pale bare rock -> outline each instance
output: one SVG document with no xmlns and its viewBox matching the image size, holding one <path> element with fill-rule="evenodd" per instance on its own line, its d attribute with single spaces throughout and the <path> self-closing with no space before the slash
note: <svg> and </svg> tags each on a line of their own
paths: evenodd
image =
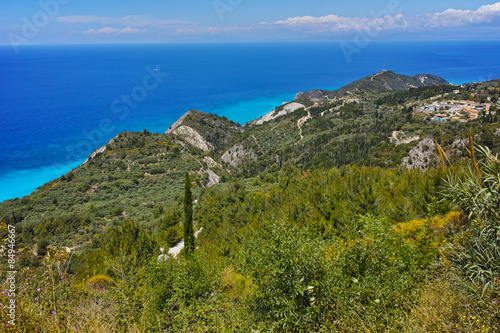
<svg viewBox="0 0 500 333">
<path fill-rule="evenodd" d="M 78 246 L 70 247 L 64 247 L 65 252 L 69 253 L 77 248 L 78 248 L 82 245 L 76 245 Z"/>
<path fill-rule="evenodd" d="M 221 169 L 223 168 L 221 164 L 215 161 L 215 160 L 208 156 L 205 156 L 204 158 L 204 162 L 207 164 L 208 168 L 217 169 Z"/>
<path fill-rule="evenodd" d="M 397 142 L 397 137 L 400 132 L 398 131 L 393 131 L 391 136 L 389 137 L 391 144 L 395 139 Z"/>
<path fill-rule="evenodd" d="M 196 147 L 204 151 L 204 152 L 208 152 L 213 149 L 213 146 L 208 142 L 195 130 L 189 126 L 181 125 L 171 132 L 173 134 L 191 145 Z"/>
<path fill-rule="evenodd" d="M 464 138 L 462 139 L 456 139 L 452 144 L 452 148 L 458 149 L 462 149 L 462 148 L 470 146 L 469 145 L 469 140 L 468 138 Z"/>
<path fill-rule="evenodd" d="M 165 133 L 166 134 L 170 134 L 177 128 L 181 125 L 183 121 L 190 113 L 190 111 L 188 111 L 183 115 L 173 124 L 169 127 Z"/>
<path fill-rule="evenodd" d="M 405 139 L 403 139 L 397 142 L 396 145 L 404 144 L 408 144 L 414 141 L 416 141 L 420 140 L 420 136 L 418 134 L 417 136 L 409 137 Z"/>
<path fill-rule="evenodd" d="M 391 143 L 394 141 L 395 141 L 396 146 L 403 144 L 408 144 L 414 141 L 416 141 L 420 140 L 420 136 L 419 135 L 411 137 L 405 138 L 403 138 L 405 133 L 403 132 L 405 131 L 393 131 L 392 136 L 389 138 Z"/>
<path fill-rule="evenodd" d="M 455 140 L 454 141 L 451 146 L 450 150 L 447 154 L 460 156 L 464 151 L 464 147 L 466 149 L 468 149 L 469 145 L 469 139 L 467 138 L 459 138 Z"/>
<path fill-rule="evenodd" d="M 402 165 L 409 169 L 415 169 L 419 168 L 423 170 L 427 169 L 431 163 L 434 157 L 434 152 L 436 151 L 436 147 L 435 143 L 433 139 L 428 136 L 418 143 L 415 147 L 411 149 L 407 156 L 403 158 Z"/>
<path fill-rule="evenodd" d="M 206 187 L 210 187 L 220 183 L 220 177 L 216 174 L 210 169 L 208 169 L 203 172 L 206 172 L 208 174 L 209 178 L 209 180 L 207 184 L 206 183 Z"/>
<path fill-rule="evenodd" d="M 90 159 L 92 159 L 97 155 L 106 151 L 106 148 L 108 144 L 112 144 L 117 137 L 118 135 L 116 136 L 107 142 L 107 144 L 99 148 L 92 153 L 91 153 L 89 157 L 83 164 L 87 163 Z"/>
<path fill-rule="evenodd" d="M 104 146 L 103 146 L 94 151 L 84 163 L 85 163 L 90 159 L 94 158 L 97 154 L 103 153 L 106 149 L 106 145 Z"/>
<path fill-rule="evenodd" d="M 250 122 L 249 121 L 249 125 L 260 125 L 264 124 L 264 123 L 275 119 L 293 112 L 300 109 L 305 108 L 305 106 L 299 103 L 294 102 L 290 103 L 289 103 L 284 106 L 283 110 L 277 112 L 274 110 L 257 119 Z"/>
<path fill-rule="evenodd" d="M 245 150 L 242 144 L 237 144 L 231 148 L 222 155 L 221 160 L 230 165 L 236 167 L 244 161 L 247 160 L 253 160 L 253 161 L 257 160 L 257 156 L 252 148 Z"/>
</svg>

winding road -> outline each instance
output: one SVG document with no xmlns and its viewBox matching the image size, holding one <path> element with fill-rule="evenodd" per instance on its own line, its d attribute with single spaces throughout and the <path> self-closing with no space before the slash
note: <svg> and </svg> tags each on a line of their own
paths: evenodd
<svg viewBox="0 0 500 333">
<path fill-rule="evenodd" d="M 302 127 L 301 129 L 302 124 L 306 122 L 308 120 L 312 118 L 310 113 L 309 109 L 310 108 L 306 109 L 308 114 L 307 116 L 300 118 L 297 122 L 297 126 L 299 129 L 299 134 L 301 138 L 299 141 L 301 141 L 303 138 L 302 131 Z"/>
</svg>

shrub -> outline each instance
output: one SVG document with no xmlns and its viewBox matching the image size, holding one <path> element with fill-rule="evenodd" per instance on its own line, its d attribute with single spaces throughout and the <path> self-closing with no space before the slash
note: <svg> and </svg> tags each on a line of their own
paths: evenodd
<svg viewBox="0 0 500 333">
<path fill-rule="evenodd" d="M 314 327 L 319 324 L 315 307 L 318 298 L 322 297 L 322 284 L 325 274 L 324 267 L 321 263 L 321 244 L 313 244 L 305 240 L 304 234 L 295 229 L 291 224 L 284 222 L 270 222 L 263 226 L 261 237 L 252 239 L 248 243 L 242 259 L 242 270 L 255 282 L 257 289 L 254 301 L 254 311 L 260 316 L 271 321 L 276 329 L 286 331 L 294 331 L 301 328 Z"/>
<path fill-rule="evenodd" d="M 500 237 L 500 160 L 490 152 L 489 148 L 478 146 L 478 150 L 483 157 L 478 166 L 472 153 L 473 167 L 469 167 L 463 174 L 450 173 L 444 195 L 449 198 L 469 216 L 470 224 L 457 237 L 457 241 L 449 244 L 446 251 L 447 259 L 451 265 L 456 276 L 473 294 L 480 302 L 492 308 L 497 314 L 496 320 L 499 321 L 499 311 L 493 306 L 500 298 Z"/>
</svg>

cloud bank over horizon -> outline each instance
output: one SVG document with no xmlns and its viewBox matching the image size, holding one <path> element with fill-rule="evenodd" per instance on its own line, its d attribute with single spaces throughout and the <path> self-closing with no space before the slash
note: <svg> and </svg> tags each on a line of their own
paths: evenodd
<svg viewBox="0 0 500 333">
<path fill-rule="evenodd" d="M 500 19 L 500 1 L 494 4 L 483 6 L 476 10 L 466 10 L 448 9 L 443 12 L 423 15 L 411 16 L 407 17 L 401 13 L 405 9 L 397 3 L 392 6 L 389 5 L 387 9 L 372 13 L 372 17 L 364 18 L 352 17 L 342 17 L 335 15 L 329 15 L 320 17 L 306 16 L 290 18 L 283 20 L 269 23 L 263 22 L 260 24 L 270 26 L 280 26 L 295 29 L 302 28 L 306 31 L 318 31 L 322 32 L 327 31 L 333 32 L 356 31 L 364 29 L 368 27 L 378 27 L 379 30 L 401 30 L 435 28 L 462 27 L 485 23 L 490 23 L 496 19 Z"/>
<path fill-rule="evenodd" d="M 471 38 L 498 39 L 500 35 L 500 2 L 481 6 L 474 9 L 459 9 L 451 8 L 433 13 L 407 14 L 405 3 L 395 0 L 390 0 L 378 10 L 372 10 L 369 15 L 362 17 L 331 14 L 320 16 L 305 15 L 285 18 L 267 22 L 257 21 L 250 24 L 225 24 L 224 15 L 232 14 L 237 8 L 223 8 L 218 12 L 220 20 L 211 21 L 207 24 L 200 21 L 172 18 L 161 18 L 151 14 L 124 15 L 113 17 L 106 15 L 54 15 L 47 19 L 46 25 L 61 42 L 141 42 L 198 41 L 265 41 L 312 40 L 316 41 L 327 40 L 345 40 L 360 32 L 375 36 L 381 40 L 399 38 L 449 39 Z M 19 24 L 9 27 L 3 24 L 0 17 L 0 31 L 22 31 L 25 27 Z"/>
</svg>

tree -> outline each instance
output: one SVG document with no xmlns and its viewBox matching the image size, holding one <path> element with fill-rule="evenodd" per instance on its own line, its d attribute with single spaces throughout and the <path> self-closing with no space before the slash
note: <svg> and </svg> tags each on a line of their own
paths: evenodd
<svg viewBox="0 0 500 333">
<path fill-rule="evenodd" d="M 184 237 L 185 251 L 187 256 L 190 256 L 194 251 L 194 243 L 193 220 L 192 194 L 191 191 L 191 180 L 188 172 L 186 172 L 185 179 L 185 191 L 183 204 L 184 210 Z"/>
<path fill-rule="evenodd" d="M 147 232 L 142 229 L 136 221 L 126 220 L 121 227 L 111 231 L 104 243 L 102 255 L 106 264 L 110 269 L 115 278 L 125 283 L 130 282 L 136 278 L 141 268 L 145 266 L 153 254 L 156 246 L 154 241 Z"/>
</svg>

